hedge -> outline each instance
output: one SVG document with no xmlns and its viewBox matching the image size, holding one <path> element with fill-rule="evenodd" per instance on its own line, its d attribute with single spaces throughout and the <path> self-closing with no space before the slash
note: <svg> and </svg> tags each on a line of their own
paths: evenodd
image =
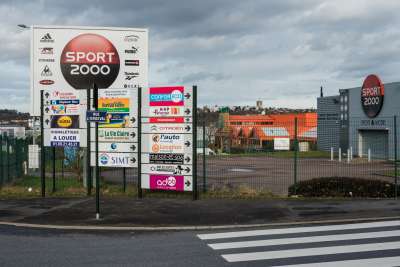
<svg viewBox="0 0 400 267">
<path fill-rule="evenodd" d="M 309 180 L 301 181 L 297 183 L 297 188 L 296 195 L 306 197 L 353 197 L 376 198 L 389 198 L 394 197 L 395 192 L 394 191 L 395 187 L 393 183 L 381 180 L 377 180 L 360 178 L 338 177 L 325 177 L 321 178 L 316 178 Z M 293 184 L 288 188 L 289 196 L 295 195 L 295 188 Z M 398 185 L 398 192 L 400 192 L 400 188 Z"/>
</svg>

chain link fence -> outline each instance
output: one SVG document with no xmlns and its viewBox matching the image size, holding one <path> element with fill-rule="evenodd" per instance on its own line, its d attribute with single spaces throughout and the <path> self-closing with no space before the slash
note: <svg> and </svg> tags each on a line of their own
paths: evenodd
<svg viewBox="0 0 400 267">
<path fill-rule="evenodd" d="M 368 125 L 360 119 L 348 122 L 345 128 L 338 122 L 338 131 L 322 131 L 318 128 L 324 123 L 318 122 L 318 127 L 313 127 L 305 133 L 303 125 L 294 120 L 278 127 L 272 132 L 272 126 L 255 128 L 251 131 L 233 131 L 226 135 L 231 145 L 228 152 L 218 146 L 218 131 L 209 130 L 214 124 L 210 121 L 199 121 L 198 134 L 198 154 L 197 169 L 199 194 L 211 194 L 221 191 L 233 194 L 238 191 L 245 195 L 254 193 L 280 197 L 292 196 L 317 197 L 369 197 L 384 198 L 399 196 L 398 177 L 398 125 L 395 117 L 380 119 L 385 121 L 385 125 Z M 45 184 L 46 196 L 65 194 L 77 196 L 91 195 L 95 184 L 94 170 L 91 171 L 92 177 L 87 178 L 86 157 L 86 148 L 45 148 Z M 26 174 L 27 147 L 30 140 L 1 137 L 2 151 L 0 155 L 0 185 L 4 186 L 13 184 L 19 179 L 25 188 L 30 188 L 40 196 L 41 181 L 39 169 L 30 169 Z M 138 177 L 137 168 L 112 168 L 100 167 L 100 182 L 102 194 L 127 194 L 136 197 Z M 276 150 L 275 138 L 288 138 L 289 146 L 283 150 Z M 177 196 L 183 193 L 171 192 L 164 196 Z M 152 192 L 146 191 L 144 196 L 151 196 Z"/>
</svg>

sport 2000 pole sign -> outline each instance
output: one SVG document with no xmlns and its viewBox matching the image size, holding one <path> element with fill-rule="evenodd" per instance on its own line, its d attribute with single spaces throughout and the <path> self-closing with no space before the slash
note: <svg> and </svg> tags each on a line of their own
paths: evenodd
<svg viewBox="0 0 400 267">
<path fill-rule="evenodd" d="M 141 87 L 146 89 L 148 81 L 148 29 L 119 28 L 87 27 L 32 26 L 31 51 L 31 116 L 40 116 L 40 91 L 87 89 L 95 83 L 100 89 L 111 88 L 119 88 L 128 89 Z"/>
</svg>

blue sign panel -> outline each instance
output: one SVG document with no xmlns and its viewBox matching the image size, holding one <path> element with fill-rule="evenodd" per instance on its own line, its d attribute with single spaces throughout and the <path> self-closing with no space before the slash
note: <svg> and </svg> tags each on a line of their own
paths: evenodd
<svg viewBox="0 0 400 267">
<path fill-rule="evenodd" d="M 105 111 L 87 111 L 86 116 L 86 120 L 90 122 L 105 122 L 106 120 L 107 112 Z"/>
</svg>

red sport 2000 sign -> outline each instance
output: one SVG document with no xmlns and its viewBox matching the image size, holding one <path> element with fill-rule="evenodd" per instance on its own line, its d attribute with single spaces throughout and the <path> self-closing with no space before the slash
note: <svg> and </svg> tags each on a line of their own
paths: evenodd
<svg viewBox="0 0 400 267">
<path fill-rule="evenodd" d="M 107 88 L 114 82 L 118 75 L 120 67 L 120 62 L 119 55 L 115 47 L 109 40 L 102 36 L 97 34 L 81 34 L 70 41 L 65 47 L 62 52 L 60 62 L 62 74 L 69 84 L 76 89 L 85 89 L 90 87 L 95 82 L 99 88 Z"/>
<path fill-rule="evenodd" d="M 383 105 L 384 95 L 384 86 L 380 79 L 377 75 L 372 74 L 367 76 L 363 83 L 361 90 L 361 104 L 365 114 L 370 118 L 376 117 L 379 113 Z"/>
</svg>

